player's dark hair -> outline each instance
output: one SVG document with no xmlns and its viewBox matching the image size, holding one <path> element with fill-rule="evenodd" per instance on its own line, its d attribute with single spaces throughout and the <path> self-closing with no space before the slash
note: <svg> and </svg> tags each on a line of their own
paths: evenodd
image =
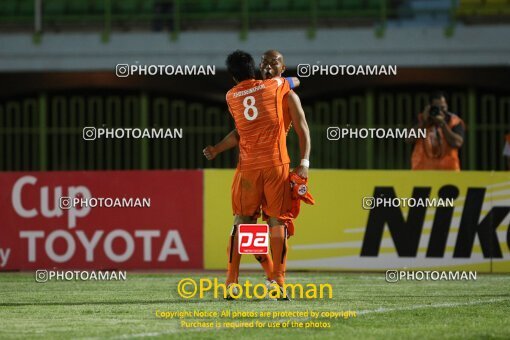
<svg viewBox="0 0 510 340">
<path fill-rule="evenodd" d="M 432 93 L 431 92 L 430 99 L 430 103 L 431 103 L 435 100 L 443 98 L 447 99 L 446 98 L 446 96 L 444 92 L 440 91 L 436 91 Z"/>
<path fill-rule="evenodd" d="M 249 53 L 239 50 L 237 50 L 228 55 L 226 61 L 226 65 L 229 72 L 238 82 L 249 79 L 255 79 L 255 63 L 253 57 Z"/>
</svg>

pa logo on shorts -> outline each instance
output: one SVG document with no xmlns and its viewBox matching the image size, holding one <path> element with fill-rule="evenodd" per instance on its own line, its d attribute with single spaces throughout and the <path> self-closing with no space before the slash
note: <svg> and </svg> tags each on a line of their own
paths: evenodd
<svg viewBox="0 0 510 340">
<path fill-rule="evenodd" d="M 267 254 L 269 251 L 269 226 L 266 224 L 240 224 L 239 227 L 238 250 L 238 254 Z"/>
</svg>

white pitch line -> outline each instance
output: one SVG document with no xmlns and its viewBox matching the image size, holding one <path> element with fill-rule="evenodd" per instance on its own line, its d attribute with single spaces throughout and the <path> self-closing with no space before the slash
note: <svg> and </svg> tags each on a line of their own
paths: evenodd
<svg viewBox="0 0 510 340">
<path fill-rule="evenodd" d="M 114 339 L 122 339 L 137 338 L 150 337 L 154 337 L 163 335 L 172 334 L 179 332 L 179 330 L 175 330 L 164 332 L 158 332 L 144 333 L 132 334 L 128 334 L 117 337 L 111 338 Z"/>
<path fill-rule="evenodd" d="M 111 339 L 125 339 L 136 338 L 155 337 L 163 335 L 166 335 L 180 333 L 184 331 L 193 332 L 199 332 L 210 331 L 211 329 L 216 330 L 218 330 L 215 328 L 178 328 L 174 329 L 162 332 L 150 332 L 146 333 L 130 334 L 125 334 L 123 335 L 110 338 Z"/>
<path fill-rule="evenodd" d="M 357 312 L 357 314 L 362 315 L 373 313 L 385 313 L 397 311 L 402 311 L 422 309 L 431 308 L 449 308 L 461 306 L 474 305 L 488 303 L 499 302 L 509 300 L 510 298 L 501 298 L 497 299 L 483 300 L 469 302 L 457 303 L 446 303 L 426 305 L 415 305 L 407 307 L 389 308 L 380 308 L 372 310 L 366 310 Z"/>
</svg>

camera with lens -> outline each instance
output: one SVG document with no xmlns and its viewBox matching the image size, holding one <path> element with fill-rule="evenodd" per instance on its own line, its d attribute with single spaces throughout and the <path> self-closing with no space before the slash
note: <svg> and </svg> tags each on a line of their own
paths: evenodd
<svg viewBox="0 0 510 340">
<path fill-rule="evenodd" d="M 438 106 L 431 106 L 429 111 L 429 115 L 432 117 L 436 117 L 436 116 L 440 115 L 441 111 L 441 108 Z"/>
</svg>

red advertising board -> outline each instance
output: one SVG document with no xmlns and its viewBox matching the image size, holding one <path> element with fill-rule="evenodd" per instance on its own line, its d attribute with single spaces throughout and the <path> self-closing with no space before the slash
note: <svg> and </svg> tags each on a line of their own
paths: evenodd
<svg viewBox="0 0 510 340">
<path fill-rule="evenodd" d="M 69 172 L 14 172 L 0 173 L 0 270 L 73 269 L 203 269 L 203 176 L 201 171 L 192 171 L 91 171 Z"/>
</svg>

